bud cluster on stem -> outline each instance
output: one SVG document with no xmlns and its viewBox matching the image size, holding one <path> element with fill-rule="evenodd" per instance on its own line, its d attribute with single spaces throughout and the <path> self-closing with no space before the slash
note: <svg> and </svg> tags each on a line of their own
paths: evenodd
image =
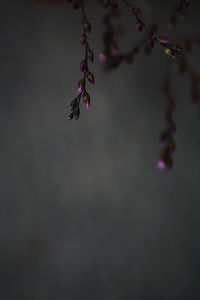
<svg viewBox="0 0 200 300">
<path fill-rule="evenodd" d="M 78 119 L 80 114 L 80 102 L 82 98 L 82 100 L 87 110 L 90 108 L 90 96 L 86 89 L 86 83 L 87 81 L 92 84 L 96 83 L 95 82 L 94 75 L 90 72 L 88 63 L 91 62 L 92 64 L 94 60 L 94 56 L 93 52 L 90 47 L 88 41 L 88 36 L 91 32 L 91 25 L 87 19 L 83 2 L 83 0 L 80 0 L 80 5 L 82 13 L 83 23 L 83 32 L 80 38 L 80 41 L 81 45 L 85 47 L 85 55 L 84 59 L 80 62 L 80 70 L 83 74 L 83 78 L 79 80 L 78 85 L 77 91 L 78 95 L 71 103 L 70 108 L 71 108 L 71 112 L 69 116 L 68 115 L 68 120 L 72 120 L 73 118 Z"/>
</svg>

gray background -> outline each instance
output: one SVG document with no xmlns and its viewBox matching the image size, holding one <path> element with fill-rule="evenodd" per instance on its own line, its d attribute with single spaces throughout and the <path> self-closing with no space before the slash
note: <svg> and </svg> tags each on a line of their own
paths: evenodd
<svg viewBox="0 0 200 300">
<path fill-rule="evenodd" d="M 200 227 L 200 154 L 199 115 L 198 106 L 192 104 L 189 95 L 189 83 L 187 75 L 179 77 L 173 75 L 173 94 L 177 102 L 175 117 L 178 129 L 176 134 L 177 150 L 174 157 L 175 165 L 171 172 L 160 172 L 155 166 L 161 146 L 157 137 L 165 125 L 163 116 L 165 103 L 159 89 L 166 67 L 166 59 L 160 47 L 155 48 L 150 58 L 141 54 L 132 66 L 123 65 L 111 74 L 105 74 L 97 58 L 91 69 L 95 73 L 96 85 L 89 88 L 93 108 L 88 112 L 82 107 L 80 120 L 67 122 L 69 104 L 76 94 L 77 82 L 80 78 L 79 63 L 83 56 L 83 50 L 78 43 L 81 30 L 80 12 L 62 7 L 47 7 L 32 4 L 28 1 L 1 2 L 0 23 L 1 30 L 0 113 L 1 154 L 0 177 L 0 299 L 41 300 L 51 299 L 84 300 L 147 300 L 200 299 L 200 243 L 199 239 Z M 93 27 L 90 43 L 96 54 L 100 53 L 101 46 L 100 35 L 102 31 L 101 20 L 103 12 L 98 5 L 91 4 L 86 8 Z M 199 1 L 193 1 L 189 18 L 176 29 L 181 34 L 199 32 Z M 127 27 L 127 35 L 120 41 L 123 50 L 141 38 L 135 31 L 133 16 L 124 9 L 121 21 Z M 175 1 L 160 2 L 151 1 L 156 13 L 165 17 L 173 10 Z M 200 71 L 199 47 L 188 58 L 196 70 Z M 152 13 L 146 1 L 138 1 L 147 21 L 152 20 Z"/>
</svg>

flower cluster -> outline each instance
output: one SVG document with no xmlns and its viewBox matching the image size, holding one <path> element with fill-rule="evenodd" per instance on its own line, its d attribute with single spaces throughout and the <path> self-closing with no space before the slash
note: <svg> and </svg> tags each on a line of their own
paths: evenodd
<svg viewBox="0 0 200 300">
<path fill-rule="evenodd" d="M 176 130 L 176 126 L 173 120 L 173 112 L 175 108 L 175 103 L 173 99 L 170 91 L 169 78 L 167 78 L 163 85 L 162 91 L 165 96 L 166 101 L 167 105 L 165 115 L 165 117 L 167 125 L 160 135 L 160 142 L 166 144 L 160 153 L 159 158 L 157 163 L 157 167 L 160 169 L 164 169 L 166 168 L 171 169 L 173 166 L 173 158 L 172 156 L 176 148 L 176 144 L 174 140 L 173 135 L 174 134 Z"/>
<path fill-rule="evenodd" d="M 183 48 L 176 44 L 171 44 L 168 38 L 169 37 L 158 37 L 156 36 L 157 26 L 156 24 L 152 24 L 151 26 L 147 27 L 142 19 L 142 13 L 140 9 L 138 8 L 132 7 L 132 5 L 127 1 L 129 0 L 123 0 L 124 3 L 130 8 L 136 19 L 136 30 L 139 32 L 143 32 L 146 27 L 146 33 L 147 45 L 149 49 L 155 48 L 154 47 L 155 41 L 159 43 L 161 46 L 165 47 L 165 53 L 169 56 L 173 58 L 177 58 L 180 54 Z M 182 3 L 178 5 L 182 7 L 180 8 L 184 8 L 186 5 L 186 0 L 180 2 Z M 148 49 L 147 52 L 148 54 Z"/>
<path fill-rule="evenodd" d="M 103 23 L 105 27 L 105 29 L 102 36 L 102 40 L 103 46 L 104 48 L 102 52 L 99 56 L 99 60 L 104 63 L 104 66 L 107 72 L 119 66 L 123 59 L 123 57 L 119 50 L 116 39 L 115 38 L 115 30 L 112 24 L 112 19 L 118 17 L 119 15 L 118 4 L 116 0 L 108 1 L 103 0 L 99 0 L 100 3 L 106 11 L 106 12 L 103 18 Z"/>
<path fill-rule="evenodd" d="M 175 13 L 170 16 L 168 20 L 168 27 L 170 28 L 174 28 L 177 24 L 178 20 L 181 20 L 185 18 L 187 14 L 187 12 L 186 11 L 189 6 L 191 1 L 189 0 L 181 0 L 176 7 L 176 9 Z"/>
<path fill-rule="evenodd" d="M 72 120 L 73 118 L 78 119 L 80 114 L 80 102 L 82 98 L 87 110 L 90 108 L 90 96 L 86 89 L 86 83 L 87 81 L 93 85 L 95 81 L 93 73 L 90 72 L 88 64 L 89 61 L 93 63 L 94 59 L 94 55 L 88 43 L 88 36 L 87 36 L 91 31 L 91 26 L 87 19 L 85 12 L 84 7 L 82 2 L 80 2 L 83 14 L 83 32 L 80 38 L 80 42 L 85 48 L 85 55 L 84 59 L 80 62 L 80 70 L 83 74 L 83 78 L 79 79 L 77 91 L 78 95 L 74 100 L 73 99 L 70 105 L 71 112 L 69 116 L 68 115 L 68 120 Z"/>
</svg>

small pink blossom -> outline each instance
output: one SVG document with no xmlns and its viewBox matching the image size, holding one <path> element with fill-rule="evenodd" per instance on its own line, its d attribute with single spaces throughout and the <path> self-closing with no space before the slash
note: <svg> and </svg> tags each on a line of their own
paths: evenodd
<svg viewBox="0 0 200 300">
<path fill-rule="evenodd" d="M 159 159 L 157 163 L 157 165 L 158 169 L 162 169 L 161 170 L 165 169 L 165 161 L 164 163 L 163 159 Z"/>
<path fill-rule="evenodd" d="M 101 53 L 98 58 L 100 58 L 98 59 L 102 62 L 105 62 L 107 59 L 106 55 L 102 53 Z"/>
</svg>

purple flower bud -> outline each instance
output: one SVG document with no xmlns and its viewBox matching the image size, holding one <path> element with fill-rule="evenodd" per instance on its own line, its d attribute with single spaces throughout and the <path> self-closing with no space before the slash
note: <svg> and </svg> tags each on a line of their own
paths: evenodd
<svg viewBox="0 0 200 300">
<path fill-rule="evenodd" d="M 176 131 L 176 125 L 172 120 L 168 125 L 169 130 L 172 134 L 173 133 Z"/>
<path fill-rule="evenodd" d="M 86 68 L 86 62 L 85 61 L 81 61 L 80 66 L 81 73 L 82 72 L 84 72 Z"/>
<path fill-rule="evenodd" d="M 163 143 L 164 142 L 169 138 L 170 134 L 169 130 L 165 130 L 161 133 L 160 137 L 160 141 Z"/>
<path fill-rule="evenodd" d="M 152 38 L 151 37 L 148 41 L 148 46 L 151 48 L 155 47 L 154 46 L 154 39 Z"/>
<path fill-rule="evenodd" d="M 94 55 L 92 50 L 88 50 L 88 56 L 89 60 L 93 63 L 94 59 Z"/>
<path fill-rule="evenodd" d="M 81 94 L 82 93 L 84 88 L 85 88 L 85 80 L 83 79 L 81 79 L 78 84 L 78 91 L 77 89 L 78 94 Z"/>
<path fill-rule="evenodd" d="M 119 51 L 116 47 L 112 47 L 111 50 L 112 55 L 117 57 L 120 56 L 120 52 Z"/>
<path fill-rule="evenodd" d="M 139 19 L 136 23 L 136 30 L 140 32 L 142 32 L 144 28 L 144 23 L 140 20 Z"/>
<path fill-rule="evenodd" d="M 154 35 L 154 33 L 151 27 L 151 26 L 147 28 L 146 31 L 149 38 L 152 38 Z"/>
<path fill-rule="evenodd" d="M 84 88 L 80 87 L 77 89 L 77 93 L 80 94 L 82 93 L 83 89 Z"/>
</svg>

